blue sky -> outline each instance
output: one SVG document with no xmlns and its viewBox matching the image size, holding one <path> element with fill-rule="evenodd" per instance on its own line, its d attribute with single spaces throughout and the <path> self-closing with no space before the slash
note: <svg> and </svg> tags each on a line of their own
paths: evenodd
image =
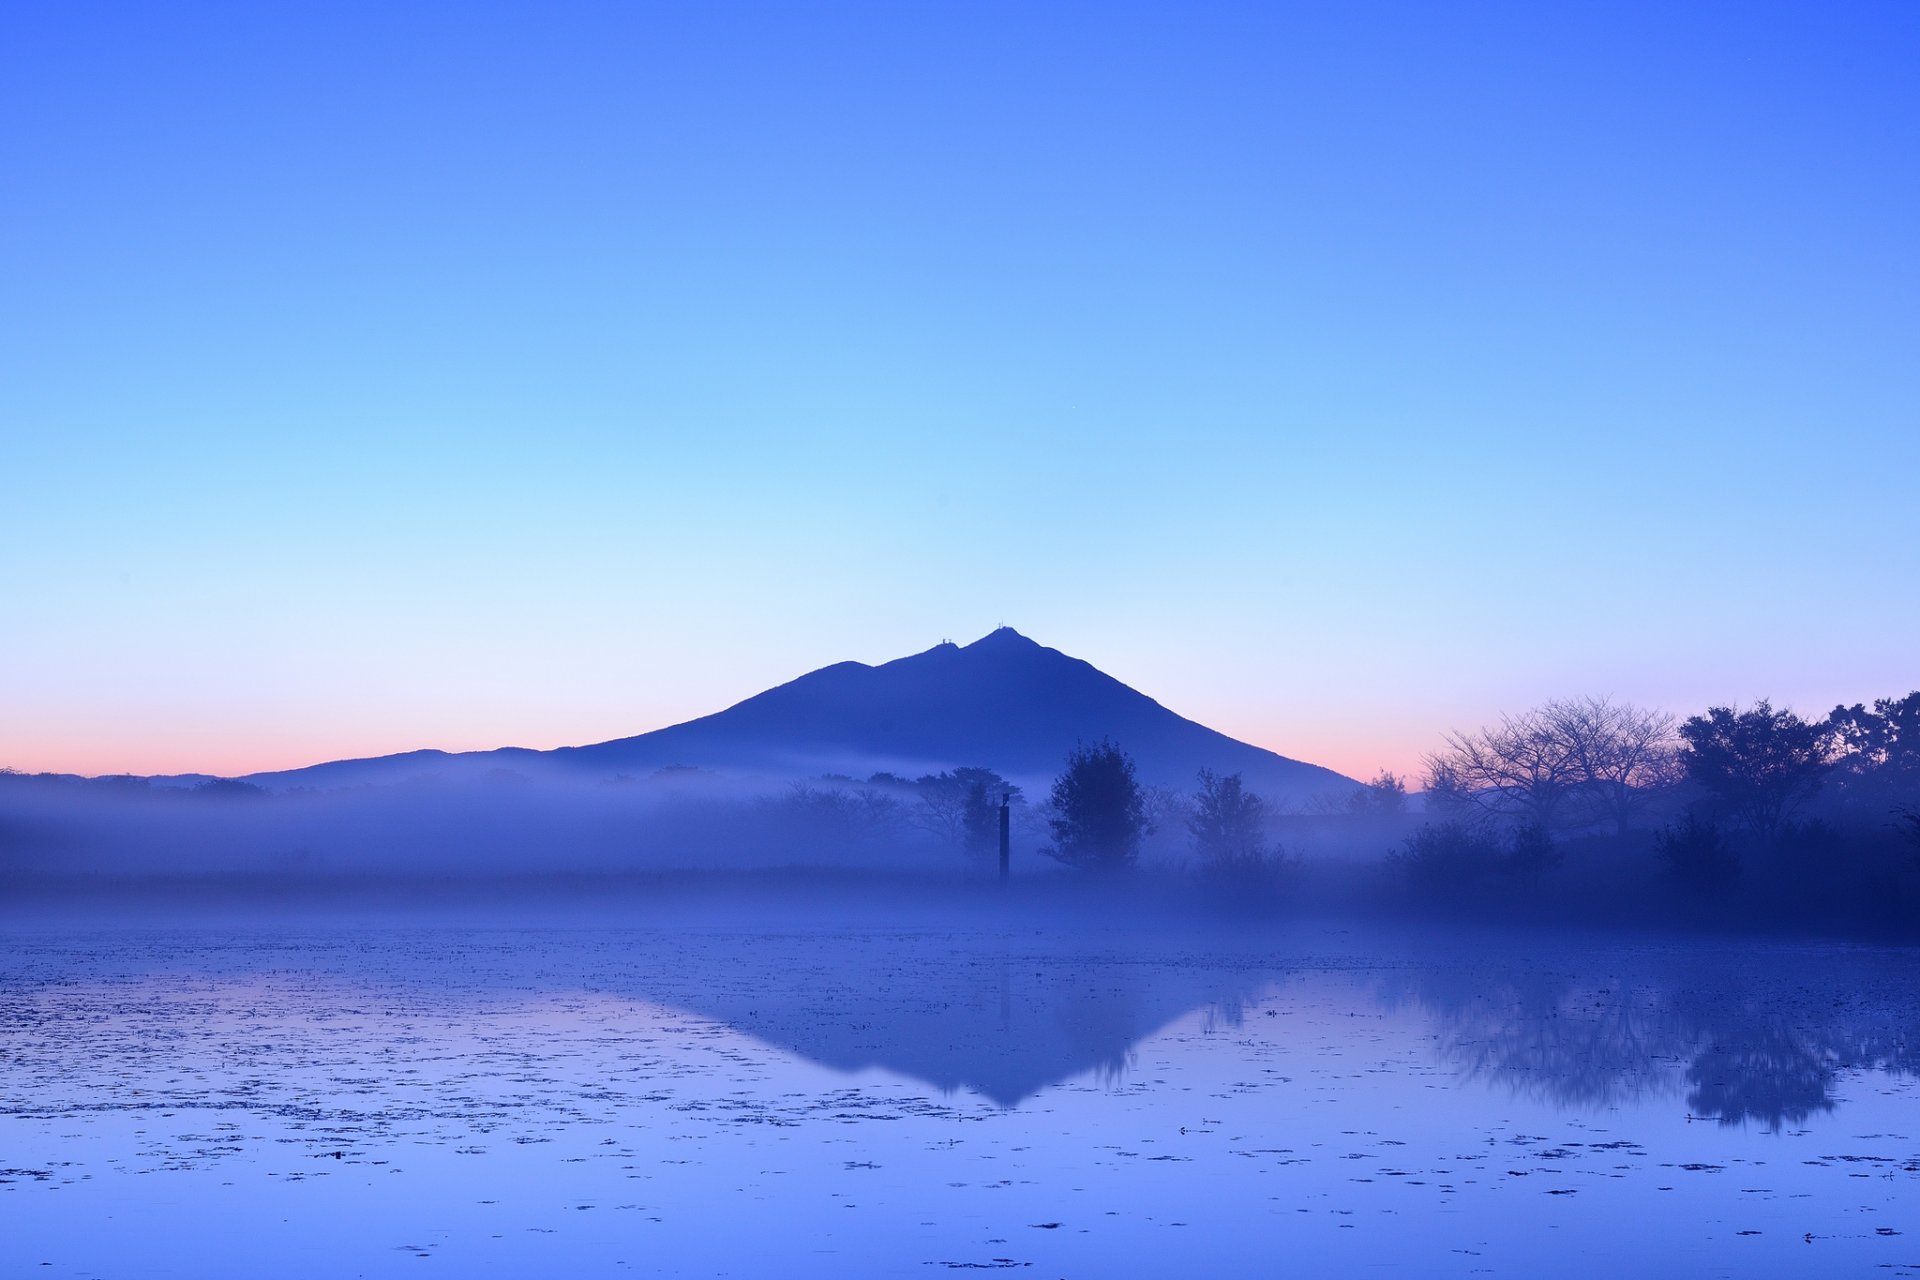
<svg viewBox="0 0 1920 1280">
<path fill-rule="evenodd" d="M 1602 692 L 1684 711 L 1767 695 L 1809 711 L 1920 686 L 1920 541 L 1912 533 L 1920 413 L 1920 9 L 1912 5 L 165 5 L 11 4 L 0 19 L 0 424 L 9 481 L 0 527 L 0 763 L 28 769 L 241 771 L 422 746 L 560 745 L 634 733 L 705 712 L 828 661 L 887 658 L 1010 623 L 1231 734 L 1351 772 L 1412 765 L 1443 731 L 1554 696 Z"/>
</svg>

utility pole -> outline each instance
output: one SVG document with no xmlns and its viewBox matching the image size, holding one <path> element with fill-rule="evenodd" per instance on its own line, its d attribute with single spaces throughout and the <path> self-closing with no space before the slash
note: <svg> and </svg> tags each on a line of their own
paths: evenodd
<svg viewBox="0 0 1920 1280">
<path fill-rule="evenodd" d="M 1004 885 L 1008 882 L 1010 875 L 1010 792 L 1003 792 L 1002 801 L 999 811 L 999 861 L 1000 881 Z"/>
</svg>

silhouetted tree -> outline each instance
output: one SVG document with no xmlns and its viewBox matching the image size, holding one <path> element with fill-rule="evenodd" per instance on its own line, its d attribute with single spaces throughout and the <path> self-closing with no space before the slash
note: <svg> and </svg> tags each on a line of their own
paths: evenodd
<svg viewBox="0 0 1920 1280">
<path fill-rule="evenodd" d="M 203 782 L 192 788 L 189 794 L 197 798 L 227 800 L 250 800 L 266 798 L 270 793 L 260 786 L 236 779 L 214 778 Z"/>
<path fill-rule="evenodd" d="M 1083 869 L 1108 871 L 1130 869 L 1137 861 L 1140 842 L 1148 827 L 1141 790 L 1132 759 L 1111 741 L 1103 740 L 1099 744 L 1077 746 L 1067 757 L 1065 770 L 1055 782 L 1050 797 L 1053 812 L 1049 824 L 1054 844 L 1047 852 L 1058 861 Z"/>
<path fill-rule="evenodd" d="M 1430 890 L 1458 891 L 1527 883 L 1561 860 L 1562 852 L 1550 834 L 1535 824 L 1523 823 L 1504 831 L 1490 824 L 1443 821 L 1423 824 L 1401 846 L 1388 854 L 1388 863 L 1419 887 Z"/>
<path fill-rule="evenodd" d="M 1424 824 L 1388 856 L 1388 862 L 1423 890 L 1458 890 L 1477 886 L 1499 872 L 1504 861 L 1504 851 L 1496 832 L 1489 831 L 1485 825 L 1473 826 L 1457 821 Z"/>
<path fill-rule="evenodd" d="M 1382 770 L 1371 780 L 1349 795 L 1347 805 L 1348 812 L 1364 816 L 1395 817 L 1405 814 L 1407 810 L 1407 795 L 1405 782 L 1391 771 Z"/>
<path fill-rule="evenodd" d="M 1689 812 L 1681 823 L 1664 828 L 1656 835 L 1656 849 L 1668 872 L 1684 884 L 1697 888 L 1708 888 L 1727 884 L 1737 877 L 1739 870 L 1738 858 L 1715 823 L 1701 820 L 1696 814 Z"/>
<path fill-rule="evenodd" d="M 1149 837 L 1164 832 L 1175 837 L 1185 832 L 1192 810 L 1192 803 L 1189 797 L 1175 788 L 1153 784 L 1141 784 L 1142 811 L 1144 816 L 1143 833 Z M 1151 844 L 1143 839 L 1143 854 L 1151 848 Z"/>
<path fill-rule="evenodd" d="M 1198 774 L 1199 787 L 1194 795 L 1187 824 L 1195 853 L 1210 869 L 1223 871 L 1259 868 L 1266 860 L 1265 833 L 1265 804 L 1259 796 L 1245 790 L 1240 773 L 1221 776 L 1204 767 Z"/>
<path fill-rule="evenodd" d="M 1445 807 L 1511 820 L 1543 830 L 1550 830 L 1576 784 L 1582 779 L 1578 758 L 1553 721 L 1543 710 L 1502 717 L 1498 724 L 1475 732 L 1447 734 L 1445 751 L 1427 757 L 1427 791 Z"/>
<path fill-rule="evenodd" d="M 1836 706 L 1827 721 L 1827 728 L 1834 738 L 1833 749 L 1840 762 L 1864 768 L 1892 767 L 1901 771 L 1920 770 L 1920 690 L 1899 699 L 1876 699 L 1870 712 L 1862 703 L 1852 707 Z"/>
<path fill-rule="evenodd" d="M 1478 809 L 1464 781 L 1451 763 L 1437 756 L 1429 756 L 1426 761 L 1426 774 L 1423 784 L 1423 809 L 1433 820 L 1443 823 L 1457 823 L 1472 818 L 1485 817 L 1484 812 Z"/>
<path fill-rule="evenodd" d="M 1427 758 L 1427 792 L 1437 811 L 1504 819 L 1549 835 L 1562 825 L 1605 819 L 1623 834 L 1651 796 L 1679 779 L 1672 716 L 1599 697 L 1550 702 L 1476 732 L 1449 734 L 1445 750 Z"/>
<path fill-rule="evenodd" d="M 883 789 L 865 786 L 856 788 L 854 795 L 857 828 L 872 837 L 890 837 L 901 831 L 906 825 L 905 807 L 900 800 Z"/>
<path fill-rule="evenodd" d="M 858 800 L 844 788 L 835 785 L 815 786 L 803 781 L 794 781 L 778 799 L 767 798 L 763 803 L 778 815 L 778 821 L 792 831 L 797 839 L 830 847 L 837 847 L 850 843 L 856 835 L 860 817 Z"/>
<path fill-rule="evenodd" d="M 1611 822 L 1619 834 L 1624 834 L 1650 799 L 1680 781 L 1681 773 L 1673 715 L 1601 697 L 1549 702 L 1539 711 L 1565 746 L 1575 768 L 1574 785 L 1585 807 L 1595 816 Z"/>
<path fill-rule="evenodd" d="M 1834 769 L 1832 780 L 1841 794 L 1852 801 L 1896 809 L 1920 799 L 1920 691 L 1899 699 L 1877 699 L 1870 710 L 1862 704 L 1835 707 L 1824 726 L 1827 747 Z"/>
<path fill-rule="evenodd" d="M 914 824 L 974 856 L 984 856 L 998 850 L 998 812 L 1004 796 L 1018 802 L 1022 790 L 989 768 L 964 767 L 920 778 L 913 784 L 919 801 L 911 814 Z"/>
<path fill-rule="evenodd" d="M 1509 833 L 1506 844 L 1506 856 L 1501 868 L 1507 875 L 1522 879 L 1530 879 L 1561 862 L 1564 856 L 1560 847 L 1546 827 L 1535 824 L 1523 824 Z"/>
<path fill-rule="evenodd" d="M 1828 766 L 1823 727 L 1807 723 L 1789 710 L 1774 710 L 1766 699 L 1747 710 L 1712 707 L 1705 716 L 1690 717 L 1678 731 L 1685 743 L 1681 757 L 1688 777 L 1717 799 L 1739 823 L 1769 843 L 1776 840 L 1790 815 L 1817 791 Z"/>
<path fill-rule="evenodd" d="M 1903 808 L 1896 811 L 1893 827 L 1912 849 L 1916 861 L 1920 861 L 1920 812 Z"/>
</svg>

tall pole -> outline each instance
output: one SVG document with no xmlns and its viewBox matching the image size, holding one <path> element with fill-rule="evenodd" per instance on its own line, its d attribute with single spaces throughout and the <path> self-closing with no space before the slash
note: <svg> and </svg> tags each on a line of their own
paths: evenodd
<svg viewBox="0 0 1920 1280">
<path fill-rule="evenodd" d="M 1003 792 L 1002 803 L 999 810 L 999 867 L 1001 884 L 1006 884 L 1010 876 L 1010 792 Z"/>
</svg>

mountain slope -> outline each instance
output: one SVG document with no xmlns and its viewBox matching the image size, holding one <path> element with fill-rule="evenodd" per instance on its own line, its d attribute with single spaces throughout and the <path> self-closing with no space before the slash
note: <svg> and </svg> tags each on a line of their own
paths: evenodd
<svg viewBox="0 0 1920 1280">
<path fill-rule="evenodd" d="M 545 752 L 511 749 L 458 756 L 426 751 L 368 761 L 346 761 L 249 779 L 269 785 L 343 785 L 448 769 L 524 767 L 537 761 L 592 775 L 633 774 L 674 765 L 801 777 L 837 771 L 862 776 L 881 769 L 911 775 L 963 765 L 985 765 L 1030 785 L 1045 785 L 1074 744 L 1109 737 L 1135 757 L 1143 781 L 1188 789 L 1199 767 L 1244 774 L 1249 787 L 1277 800 L 1296 800 L 1357 785 L 1341 775 L 1233 739 L 1178 715 L 1092 666 L 1003 628 L 965 647 L 949 643 L 875 667 L 849 661 L 815 671 L 711 715 L 630 738 Z"/>
</svg>

